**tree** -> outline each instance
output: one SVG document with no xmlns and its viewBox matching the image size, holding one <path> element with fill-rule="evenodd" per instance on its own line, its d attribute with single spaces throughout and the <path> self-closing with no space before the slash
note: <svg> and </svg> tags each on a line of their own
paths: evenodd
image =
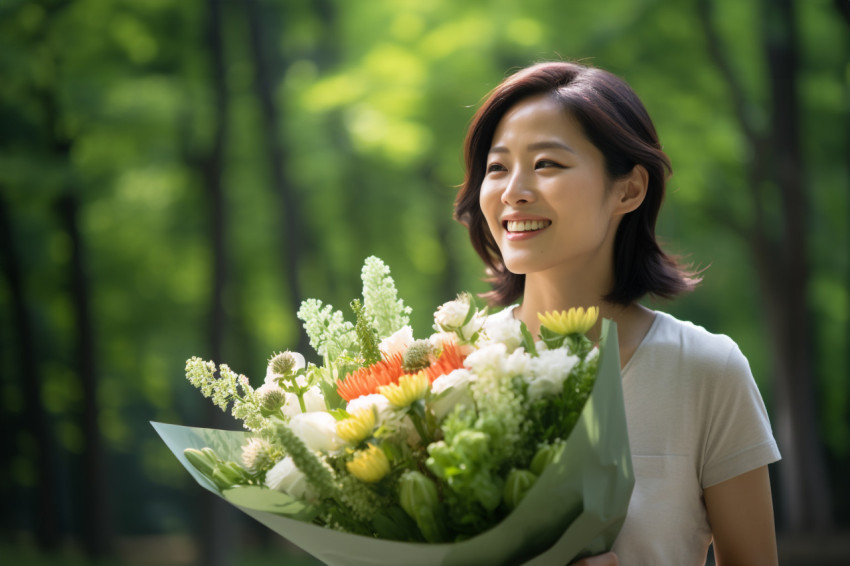
<svg viewBox="0 0 850 566">
<path fill-rule="evenodd" d="M 761 3 L 765 63 L 767 67 L 771 100 L 770 121 L 764 130 L 754 124 L 746 109 L 750 101 L 723 48 L 714 22 L 711 0 L 699 0 L 698 7 L 710 54 L 729 89 L 738 122 L 754 153 L 748 168 L 748 180 L 754 213 L 753 226 L 733 226 L 747 244 L 756 265 L 771 337 L 773 357 L 772 363 L 776 395 L 775 410 L 778 440 L 783 451 L 783 460 L 779 467 L 783 523 L 793 530 L 821 530 L 831 527 L 829 484 L 826 473 L 824 456 L 819 439 L 813 386 L 816 382 L 811 349 L 812 322 L 807 300 L 810 268 L 807 252 L 807 220 L 809 208 L 806 197 L 800 141 L 798 84 L 799 52 L 794 4 L 791 0 L 765 1 Z M 777 234 L 767 217 L 767 200 L 777 197 L 779 201 L 781 230 Z M 776 196 L 765 194 L 774 191 Z"/>
</svg>

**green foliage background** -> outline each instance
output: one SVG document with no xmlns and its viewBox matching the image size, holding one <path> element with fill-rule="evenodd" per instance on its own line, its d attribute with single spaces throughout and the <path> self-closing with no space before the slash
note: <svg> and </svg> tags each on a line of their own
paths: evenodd
<svg viewBox="0 0 850 566">
<path fill-rule="evenodd" d="M 43 403 L 55 440 L 61 497 L 56 503 L 64 535 L 79 536 L 83 393 L 76 363 L 76 318 L 70 286 L 73 244 L 57 218 L 56 201 L 65 194 L 76 198 L 94 326 L 100 429 L 106 444 L 108 479 L 115 535 L 193 533 L 197 519 L 190 480 L 148 425 L 148 420 L 204 425 L 204 401 L 183 378 L 183 363 L 191 355 L 208 356 L 212 265 L 209 231 L 221 228 L 227 238 L 223 361 L 260 382 L 269 353 L 297 345 L 299 337 L 279 233 L 284 217 L 272 181 L 245 8 L 249 2 L 223 2 L 227 114 L 217 115 L 206 29 L 207 3 L 158 0 L 7 0 L 0 5 L 0 193 L 8 209 L 33 329 Z M 543 59 L 576 60 L 605 68 L 627 79 L 647 105 L 675 169 L 658 230 L 670 248 L 707 269 L 703 286 L 690 297 L 656 307 L 733 337 L 747 355 L 769 407 L 771 402 L 770 353 L 752 258 L 746 244 L 725 220 L 748 226 L 753 214 L 745 170 L 753 151 L 734 116 L 727 86 L 707 52 L 695 0 L 515 1 L 384 0 L 354 1 L 259 1 L 278 122 L 272 125 L 284 148 L 281 165 L 296 199 L 300 223 L 298 280 L 305 294 L 342 307 L 359 291 L 359 269 L 366 255 L 378 255 L 390 265 L 402 298 L 414 308 L 413 327 L 419 336 L 428 334 L 432 309 L 461 290 L 483 291 L 482 268 L 461 226 L 451 219 L 453 194 L 463 175 L 461 149 L 466 126 L 482 97 L 513 69 Z M 809 227 L 811 342 L 816 357 L 818 425 L 840 504 L 835 514 L 846 525 L 850 460 L 850 389 L 848 355 L 848 241 L 849 28 L 832 1 L 797 1 L 801 71 L 799 89 Z M 36 443 L 27 427 L 10 287 L 0 280 L 0 402 L 4 432 L 2 543 L 18 544 L 34 526 Z M 769 98 L 757 3 L 716 0 L 716 24 L 727 53 L 747 92 L 747 114 L 758 124 L 767 121 Z M 225 226 L 215 227 L 195 157 L 208 153 L 219 117 L 228 124 L 223 169 Z M 770 187 L 764 187 L 771 212 L 780 206 Z"/>
</svg>

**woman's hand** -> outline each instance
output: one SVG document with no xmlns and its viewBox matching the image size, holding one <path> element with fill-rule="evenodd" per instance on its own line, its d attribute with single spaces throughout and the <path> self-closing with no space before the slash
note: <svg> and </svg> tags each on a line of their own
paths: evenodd
<svg viewBox="0 0 850 566">
<path fill-rule="evenodd" d="M 609 553 L 584 558 L 570 564 L 572 566 L 619 566 L 619 561 L 617 555 L 612 552 L 607 552 Z"/>
</svg>

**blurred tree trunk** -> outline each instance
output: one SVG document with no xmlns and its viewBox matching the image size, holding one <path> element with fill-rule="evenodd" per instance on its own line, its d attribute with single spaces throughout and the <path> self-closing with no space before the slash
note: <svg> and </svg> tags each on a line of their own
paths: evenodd
<svg viewBox="0 0 850 566">
<path fill-rule="evenodd" d="M 428 164 L 421 172 L 422 177 L 426 182 L 427 189 L 433 208 L 434 220 L 437 224 L 436 234 L 441 248 L 444 252 L 446 264 L 438 283 L 439 290 L 437 296 L 440 303 L 454 299 L 460 291 L 459 259 L 457 251 L 451 241 L 451 228 L 455 222 L 451 205 L 452 201 L 446 198 L 448 189 L 441 186 L 440 181 L 435 173 L 433 165 Z"/>
<path fill-rule="evenodd" d="M 34 89 L 43 111 L 45 132 L 50 153 L 57 163 L 67 168 L 63 191 L 55 202 L 55 210 L 71 244 L 71 260 L 69 277 L 70 289 L 75 317 L 75 338 L 76 372 L 80 381 L 83 398 L 81 425 L 84 440 L 80 520 L 85 551 L 90 558 L 98 559 L 110 555 L 114 549 L 110 518 L 107 464 L 99 424 L 100 406 L 98 396 L 98 382 L 94 326 L 90 303 L 91 294 L 86 265 L 84 241 L 79 229 L 79 203 L 70 158 L 73 139 L 68 136 L 61 114 L 58 87 L 63 62 L 60 53 L 53 53 L 55 72 L 51 82 Z M 68 6 L 69 2 L 59 2 L 51 8 L 51 17 L 56 17 Z"/>
<path fill-rule="evenodd" d="M 719 35 L 713 24 L 711 0 L 699 0 L 700 17 L 708 42 L 709 52 L 730 89 L 738 121 L 754 153 L 747 172 L 754 205 L 753 227 L 739 227 L 751 247 L 757 270 L 772 343 L 775 429 L 783 459 L 778 466 L 780 526 L 793 531 L 820 531 L 832 527 L 830 488 L 818 428 L 815 395 L 816 378 L 811 350 L 812 328 L 807 302 L 807 288 L 810 271 L 806 248 L 806 226 L 809 207 L 806 201 L 799 127 L 800 105 L 797 92 L 799 47 L 792 0 L 763 0 L 761 4 L 764 45 L 772 107 L 767 131 L 763 132 L 753 125 L 746 109 L 750 103 L 720 44 Z M 765 219 L 767 199 L 777 200 L 781 221 L 778 227 Z"/>
<path fill-rule="evenodd" d="M 59 544 L 58 518 L 56 513 L 57 491 L 57 472 L 55 453 L 49 417 L 41 401 L 41 378 L 26 299 L 24 279 L 17 251 L 12 223 L 5 199 L 0 190 L 0 253 L 9 291 L 14 328 L 15 348 L 19 357 L 19 375 L 24 401 L 23 424 L 32 433 L 36 446 L 35 468 L 36 476 L 34 527 L 38 548 L 47 552 L 57 551 Z M 11 454 L 4 449 L 4 470 L 8 470 L 8 458 Z M 11 488 L 7 484 L 4 489 Z"/>
<path fill-rule="evenodd" d="M 209 307 L 209 351 L 211 359 L 222 364 L 224 344 L 225 312 L 224 302 L 227 265 L 226 243 L 227 225 L 223 184 L 223 173 L 227 135 L 228 92 L 226 83 L 223 6 L 221 0 L 208 0 L 207 5 L 205 41 L 209 59 L 213 92 L 213 140 L 205 154 L 194 160 L 201 176 L 209 208 L 209 243 L 212 253 L 211 293 Z M 204 491 L 201 495 L 201 517 L 200 564 L 207 566 L 223 566 L 231 563 L 234 541 L 234 510 L 217 496 Z M 210 402 L 205 407 L 205 420 L 211 428 L 230 428 L 233 420 Z"/>
<path fill-rule="evenodd" d="M 83 401 L 82 427 L 85 444 L 83 456 L 83 470 L 82 511 L 80 515 L 84 546 L 89 557 L 99 559 L 109 555 L 113 549 L 109 515 L 106 461 L 99 425 L 98 377 L 96 367 L 96 353 L 93 321 L 90 303 L 91 292 L 86 269 L 84 243 L 79 228 L 79 201 L 70 189 L 56 201 L 56 208 L 71 244 L 70 284 L 76 318 L 76 342 L 77 370 L 82 385 Z"/>
<path fill-rule="evenodd" d="M 279 133 L 279 128 L 281 124 L 280 113 L 274 97 L 274 84 L 267 49 L 261 9 L 256 0 L 242 0 L 248 23 L 255 78 L 254 83 L 261 110 L 264 140 L 274 190 L 279 199 L 280 215 L 276 223 L 279 227 L 283 255 L 284 275 L 289 290 L 287 316 L 294 317 L 304 297 L 299 280 L 300 257 L 303 246 L 304 231 L 302 227 L 301 215 L 293 184 L 285 169 L 288 157 Z M 295 325 L 300 329 L 297 350 L 304 353 L 308 348 L 308 339 L 300 324 Z M 286 62 L 276 60 L 274 68 L 286 69 Z"/>
</svg>

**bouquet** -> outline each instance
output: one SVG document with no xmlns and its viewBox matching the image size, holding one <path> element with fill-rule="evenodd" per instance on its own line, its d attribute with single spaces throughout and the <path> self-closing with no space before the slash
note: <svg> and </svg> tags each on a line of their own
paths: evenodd
<svg viewBox="0 0 850 566">
<path fill-rule="evenodd" d="M 434 335 L 416 340 L 407 319 L 411 310 L 400 300 L 386 264 L 371 256 L 362 268 L 363 298 L 352 301 L 353 323 L 342 312 L 316 299 L 305 300 L 297 313 L 322 364 L 307 363 L 300 353 L 285 351 L 271 357 L 263 384 L 258 388 L 226 366 L 192 357 L 186 364 L 187 379 L 220 407 L 242 421 L 248 432 L 209 430 L 152 423 L 176 456 L 199 483 L 329 564 L 563 564 L 578 556 L 609 550 L 624 519 L 633 483 L 621 389 L 615 325 L 606 319 L 598 345 L 585 336 L 599 314 L 594 308 L 540 314 L 541 332 L 536 339 L 513 317 L 487 315 L 467 293 L 439 307 L 434 315 Z"/>
</svg>

